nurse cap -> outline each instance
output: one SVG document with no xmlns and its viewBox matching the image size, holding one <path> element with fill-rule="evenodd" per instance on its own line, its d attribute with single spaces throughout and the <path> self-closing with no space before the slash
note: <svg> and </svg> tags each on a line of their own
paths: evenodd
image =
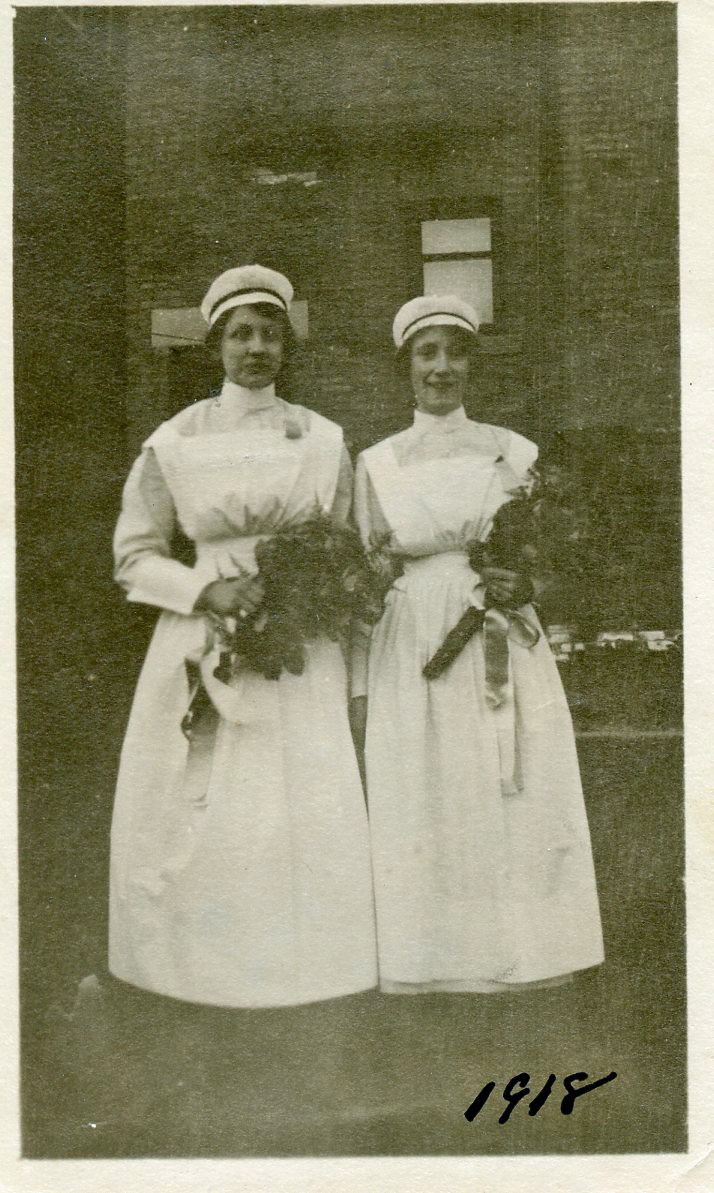
<svg viewBox="0 0 714 1193">
<path fill-rule="evenodd" d="M 460 327 L 475 335 L 478 331 L 479 320 L 475 310 L 471 305 L 455 295 L 427 295 L 411 300 L 402 306 L 395 317 L 393 325 L 393 338 L 397 349 L 401 348 L 414 333 L 428 326 L 450 325 Z"/>
<path fill-rule="evenodd" d="M 227 270 L 212 282 L 201 304 L 201 315 L 211 327 L 224 312 L 238 306 L 259 303 L 271 303 L 287 313 L 293 297 L 293 288 L 287 277 L 275 271 L 256 264 L 243 266 Z"/>
</svg>

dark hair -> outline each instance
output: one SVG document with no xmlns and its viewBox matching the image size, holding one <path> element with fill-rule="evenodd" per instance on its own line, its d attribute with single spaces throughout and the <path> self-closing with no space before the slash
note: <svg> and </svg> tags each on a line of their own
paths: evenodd
<svg viewBox="0 0 714 1193">
<path fill-rule="evenodd" d="M 478 353 L 477 342 L 477 335 L 457 325 L 427 325 L 431 326 L 444 326 L 451 334 L 469 360 L 469 369 L 472 366 Z M 410 338 L 405 341 L 397 351 L 394 360 L 394 365 L 398 378 L 406 384 L 409 380 L 413 345 L 419 332 L 415 332 Z"/>
<path fill-rule="evenodd" d="M 274 304 L 263 302 L 244 304 L 266 318 L 271 318 L 281 323 L 283 337 L 283 356 L 281 371 L 292 362 L 298 348 L 298 342 L 286 311 Z M 225 327 L 230 317 L 237 308 L 232 307 L 222 313 L 209 330 L 204 341 L 205 350 L 212 359 L 219 356 Z"/>
</svg>

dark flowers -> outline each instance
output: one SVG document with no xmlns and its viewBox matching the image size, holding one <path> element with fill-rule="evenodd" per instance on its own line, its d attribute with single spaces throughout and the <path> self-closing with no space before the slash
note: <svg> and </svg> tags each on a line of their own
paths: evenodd
<svg viewBox="0 0 714 1193">
<path fill-rule="evenodd" d="M 512 491 L 510 500 L 501 506 L 494 517 L 491 531 L 486 541 L 471 544 L 469 551 L 471 566 L 478 572 L 482 566 L 509 568 L 545 583 L 553 574 L 579 570 L 579 549 L 586 527 L 585 507 L 576 482 L 568 472 L 559 465 L 545 465 L 538 469 L 532 468 L 526 484 Z"/>
<path fill-rule="evenodd" d="M 216 676 L 226 682 L 236 668 L 247 667 L 271 679 L 278 679 L 284 671 L 301 675 L 305 664 L 305 646 L 323 635 L 336 641 L 346 640 L 353 622 L 375 623 L 382 615 L 384 598 L 393 578 L 378 552 L 365 552 L 357 530 L 338 524 L 323 514 L 316 514 L 304 523 L 278 532 L 256 546 L 258 577 L 263 583 L 264 597 L 259 610 L 244 619 L 211 618 L 217 629 L 222 657 Z"/>
<path fill-rule="evenodd" d="M 487 540 L 471 543 L 468 550 L 471 567 L 477 572 L 487 566 L 509 569 L 525 577 L 518 596 L 512 603 L 516 608 L 527 604 L 534 595 L 536 581 L 541 591 L 555 575 L 578 575 L 583 567 L 581 548 L 586 530 L 585 506 L 576 483 L 567 471 L 558 465 L 553 464 L 531 469 L 525 484 L 511 492 L 510 499 L 501 506 L 494 517 Z M 492 602 L 487 609 L 468 608 L 422 671 L 426 679 L 437 679 L 450 665 L 477 631 L 482 629 L 489 616 L 488 609 L 498 607 Z M 501 622 L 501 632 L 506 634 L 516 629 L 523 645 L 534 645 L 539 636 L 538 630 L 512 609 L 504 609 L 506 620 Z"/>
</svg>

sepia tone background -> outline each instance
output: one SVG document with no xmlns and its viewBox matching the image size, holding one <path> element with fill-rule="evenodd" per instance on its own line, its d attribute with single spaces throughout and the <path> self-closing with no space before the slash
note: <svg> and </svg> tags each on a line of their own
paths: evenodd
<svg viewBox="0 0 714 1193">
<path fill-rule="evenodd" d="M 407 424 L 411 414 L 392 374 L 390 328 L 395 308 L 422 288 L 420 226 L 423 219 L 491 218 L 494 308 L 468 406 L 471 416 L 508 425 L 562 454 L 586 481 L 599 512 L 604 548 L 583 631 L 679 628 L 679 371 L 675 10 L 672 4 L 567 5 L 20 9 L 16 17 L 16 197 L 15 294 L 21 771 L 20 821 L 24 1151 L 29 1156 L 671 1151 L 685 1147 L 685 1025 L 680 675 L 677 655 L 591 650 L 562 669 L 576 724 L 606 931 L 607 964 L 567 990 L 517 998 L 360 998 L 286 1012 L 223 1012 L 177 1006 L 117 989 L 105 977 L 106 883 L 113 785 L 123 729 L 154 613 L 126 605 L 111 581 L 110 539 L 126 472 L 146 433 L 216 383 L 200 348 L 152 334 L 152 312 L 193 309 L 216 272 L 252 259 L 287 272 L 308 309 L 310 336 L 285 393 L 341 422 L 354 451 Z M 553 1098 L 535 1119 L 517 1111 L 504 1127 L 490 1106 L 469 1126 L 462 1112 L 484 1083 L 528 1071 L 536 1090 L 550 1073 L 613 1071 L 619 1078 L 562 1117 Z"/>
</svg>

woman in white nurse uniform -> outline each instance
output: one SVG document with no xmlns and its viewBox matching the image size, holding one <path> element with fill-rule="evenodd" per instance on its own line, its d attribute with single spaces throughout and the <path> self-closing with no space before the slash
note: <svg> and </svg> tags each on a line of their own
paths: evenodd
<svg viewBox="0 0 714 1193">
<path fill-rule="evenodd" d="M 542 634 L 508 644 L 508 681 L 494 700 L 484 656 L 484 633 L 476 633 L 442 675 L 428 680 L 422 670 L 469 607 L 497 603 L 516 607 L 535 632 L 539 629 L 527 578 L 503 569 L 471 570 L 466 550 L 469 540 L 487 538 L 493 516 L 536 459 L 538 448 L 516 432 L 469 420 L 462 405 L 479 323 L 473 307 L 452 296 L 429 296 L 408 302 L 395 317 L 393 336 L 411 380 L 416 408 L 412 427 L 364 451 L 356 467 L 356 512 L 365 542 L 387 539 L 403 566 L 367 651 L 357 651 L 353 683 L 353 723 L 366 725 L 366 768 L 376 902 L 381 990 L 394 993 L 441 991 L 498 992 L 558 983 L 603 959 L 600 918 L 590 843 L 571 720 L 554 659 Z"/>
<path fill-rule="evenodd" d="M 376 948 L 366 809 L 348 723 L 346 676 L 341 647 L 325 639 L 309 646 L 303 675 L 284 674 L 277 682 L 246 672 L 231 687 L 214 681 L 208 613 L 238 615 L 255 610 L 261 599 L 253 549 L 261 538 L 314 513 L 316 507 L 344 521 L 351 503 L 351 470 L 339 427 L 316 413 L 278 398 L 274 386 L 289 347 L 288 309 L 294 292 L 285 276 L 257 265 L 228 270 L 212 283 L 201 307 L 226 376 L 218 397 L 198 402 L 164 424 L 146 441 L 127 481 L 114 543 L 117 579 L 131 599 L 162 609 L 138 684 L 122 753 L 111 836 L 110 972 L 134 986 L 183 1000 L 229 1007 L 265 1007 L 307 1003 L 366 990 L 376 985 Z M 171 557 L 171 540 L 178 527 L 195 543 L 196 563 L 192 569 Z M 181 730 L 201 676 L 204 709 L 188 736 Z"/>
</svg>

